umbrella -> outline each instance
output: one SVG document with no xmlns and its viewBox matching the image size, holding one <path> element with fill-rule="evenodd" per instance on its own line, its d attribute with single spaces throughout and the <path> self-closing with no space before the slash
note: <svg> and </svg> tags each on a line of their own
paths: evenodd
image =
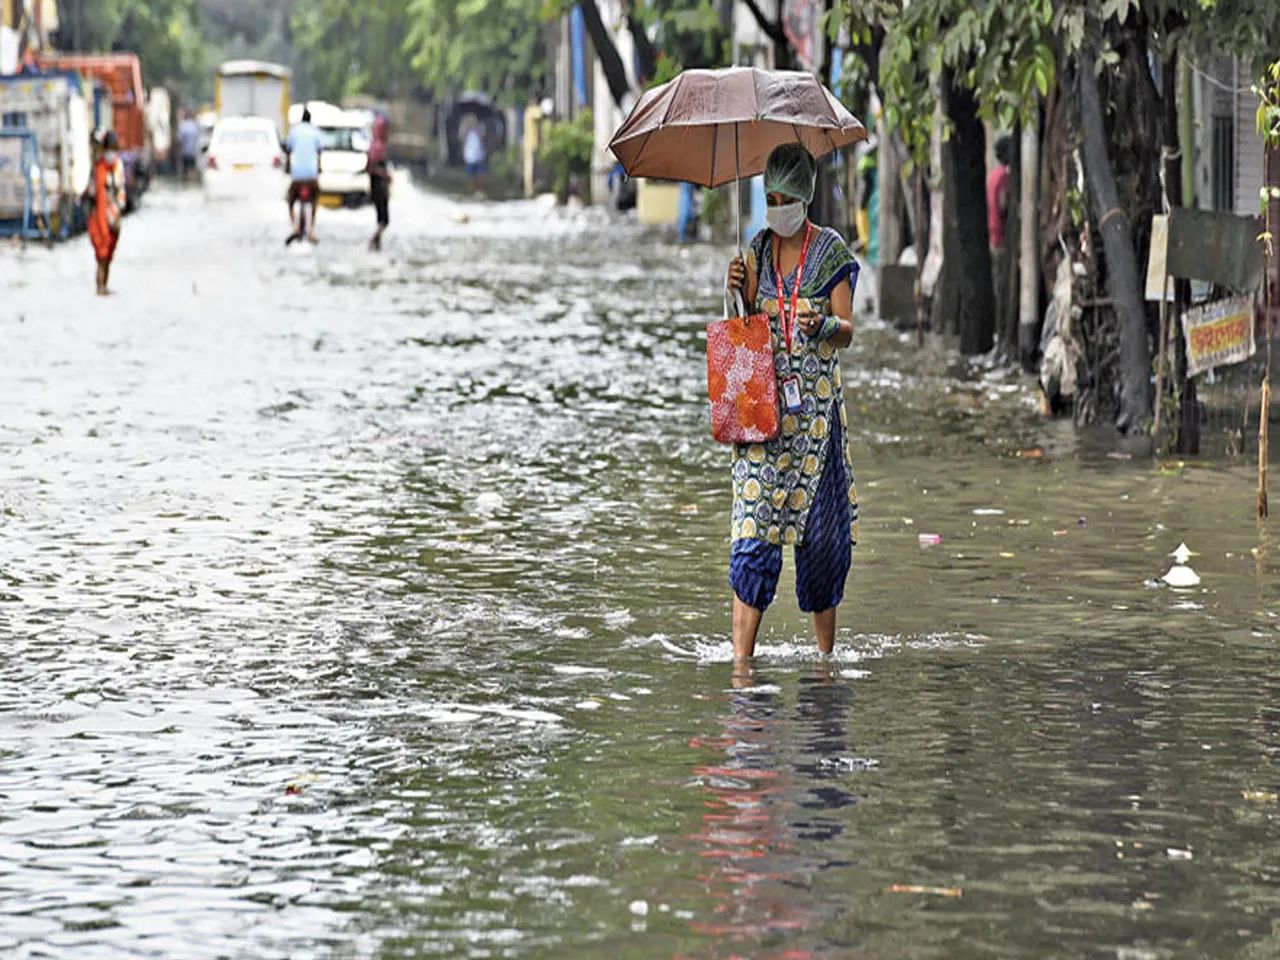
<svg viewBox="0 0 1280 960">
<path fill-rule="evenodd" d="M 800 141 L 816 159 L 866 139 L 866 128 L 811 73 L 737 67 L 713 70 L 689 69 L 670 81 L 645 93 L 608 145 L 629 176 L 688 181 L 710 188 L 763 172 L 770 151 L 783 143 Z M 741 236 L 740 211 L 735 203 L 736 232 Z"/>
</svg>

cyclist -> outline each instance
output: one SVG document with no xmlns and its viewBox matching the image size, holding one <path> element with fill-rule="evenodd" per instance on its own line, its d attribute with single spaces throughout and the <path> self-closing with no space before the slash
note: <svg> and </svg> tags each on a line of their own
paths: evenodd
<svg viewBox="0 0 1280 960">
<path fill-rule="evenodd" d="M 292 232 L 286 240 L 287 245 L 306 236 L 313 244 L 316 240 L 315 229 L 316 213 L 319 201 L 318 178 L 322 148 L 322 135 L 319 129 L 312 124 L 309 108 L 304 108 L 301 122 L 291 128 L 284 146 L 287 156 L 287 165 L 291 180 L 287 198 Z M 308 233 L 306 211 L 310 206 L 310 229 Z M 295 207 L 299 204 L 300 208 L 295 217 Z"/>
</svg>

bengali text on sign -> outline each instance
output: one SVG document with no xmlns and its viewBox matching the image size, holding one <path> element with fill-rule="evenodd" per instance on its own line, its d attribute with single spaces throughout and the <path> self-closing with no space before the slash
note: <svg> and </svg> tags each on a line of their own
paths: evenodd
<svg viewBox="0 0 1280 960">
<path fill-rule="evenodd" d="M 1253 299 L 1249 297 L 1238 297 L 1213 302 L 1188 310 L 1182 318 L 1188 356 L 1188 375 L 1196 375 L 1214 367 L 1233 364 L 1249 359 L 1255 352 Z"/>
</svg>

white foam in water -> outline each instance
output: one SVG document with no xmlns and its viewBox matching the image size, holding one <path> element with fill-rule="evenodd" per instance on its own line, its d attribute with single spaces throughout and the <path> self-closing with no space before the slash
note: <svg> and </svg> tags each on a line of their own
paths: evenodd
<svg viewBox="0 0 1280 960">
<path fill-rule="evenodd" d="M 629 610 L 625 610 L 612 611 L 604 615 L 604 622 L 607 627 L 614 628 L 619 628 L 628 626 L 636 620 Z"/>
<path fill-rule="evenodd" d="M 871 758 L 853 757 L 838 757 L 834 758 L 819 758 L 818 765 L 820 769 L 833 770 L 843 772 L 855 772 L 869 770 L 879 766 L 879 761 Z"/>
<path fill-rule="evenodd" d="M 657 844 L 660 838 L 656 835 L 649 835 L 640 837 L 632 837 L 624 838 L 620 844 L 622 847 L 645 846 L 651 846 Z"/>
<path fill-rule="evenodd" d="M 888 650 L 925 649 L 981 646 L 987 638 L 979 635 L 938 633 L 914 636 L 870 635 L 856 634 L 851 640 L 839 639 L 834 652 L 827 659 L 834 664 L 847 665 L 884 656 Z M 682 637 L 680 644 L 667 635 L 658 633 L 645 637 L 632 637 L 627 642 L 627 646 L 640 647 L 657 645 L 680 657 L 696 661 L 700 664 L 730 663 L 734 660 L 732 644 L 728 639 L 714 640 L 693 636 Z M 824 659 L 812 638 L 798 637 L 791 640 L 776 641 L 764 640 L 758 642 L 755 653 L 756 660 L 774 663 L 814 663 Z"/>
<path fill-rule="evenodd" d="M 552 668 L 555 673 L 572 676 L 577 675 L 606 675 L 610 673 L 609 669 L 598 667 L 592 667 L 569 664 L 557 664 Z"/>
<path fill-rule="evenodd" d="M 536 723 L 559 724 L 563 722 L 563 718 L 556 714 L 536 709 L 517 708 L 499 704 L 478 704 L 438 703 L 418 705 L 413 711 L 429 720 L 442 723 L 475 722 L 482 719 L 484 715 L 492 715 L 525 723 Z"/>
</svg>

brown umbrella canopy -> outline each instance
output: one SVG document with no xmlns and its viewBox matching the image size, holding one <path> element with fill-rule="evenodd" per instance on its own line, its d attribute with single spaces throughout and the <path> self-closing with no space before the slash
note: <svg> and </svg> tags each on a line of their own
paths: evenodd
<svg viewBox="0 0 1280 960">
<path fill-rule="evenodd" d="M 771 150 L 783 143 L 799 141 L 817 158 L 866 139 L 865 127 L 814 77 L 807 73 L 744 68 L 686 71 L 666 84 L 645 93 L 609 145 L 629 176 L 687 181 L 710 187 L 762 173 Z"/>
</svg>

